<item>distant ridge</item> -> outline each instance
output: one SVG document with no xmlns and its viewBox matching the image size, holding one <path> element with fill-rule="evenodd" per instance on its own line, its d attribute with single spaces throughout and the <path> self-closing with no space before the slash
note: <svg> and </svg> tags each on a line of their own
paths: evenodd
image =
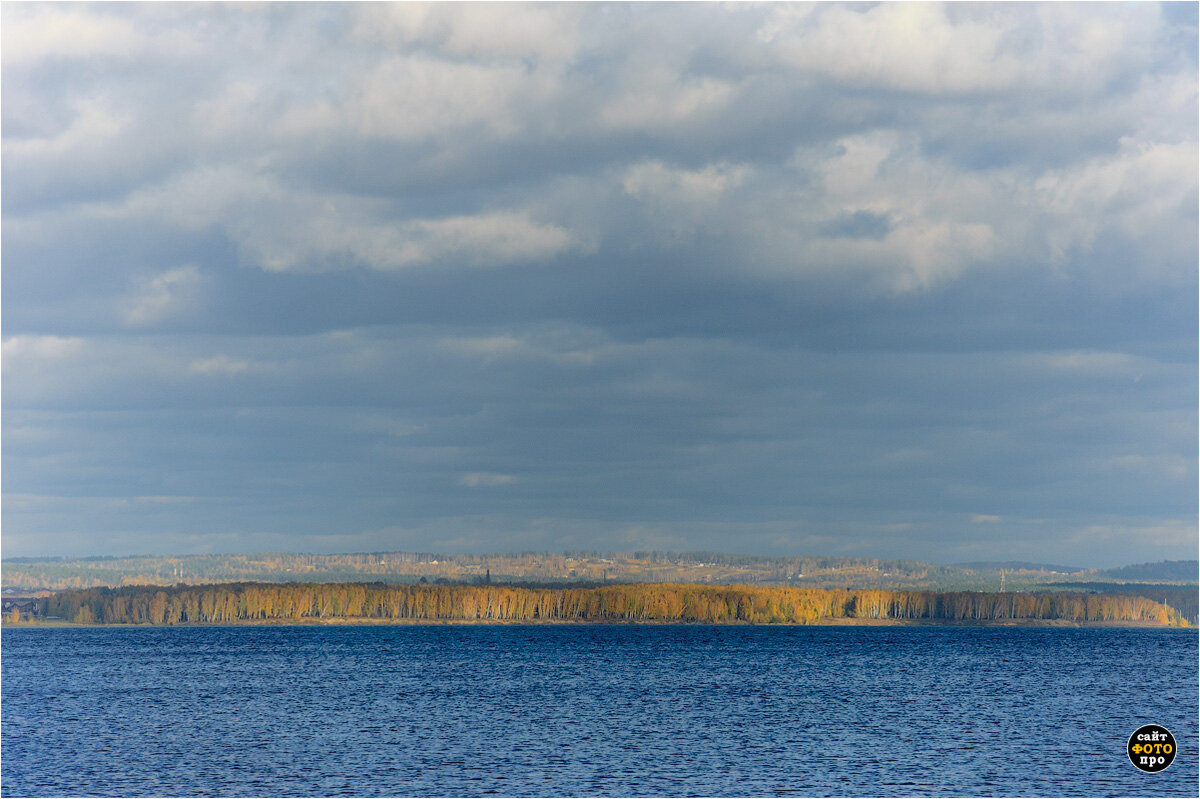
<svg viewBox="0 0 1200 799">
<path fill-rule="evenodd" d="M 1017 570 L 1032 571 L 1058 572 L 1067 574 L 1091 570 L 1076 566 L 1068 566 L 1018 561 L 976 561 L 972 562 L 949 564 L 954 567 L 980 571 Z"/>
<path fill-rule="evenodd" d="M 1131 565 L 1107 570 L 1097 573 L 1100 577 L 1117 580 L 1139 580 L 1143 581 L 1170 580 L 1197 581 L 1200 577 L 1200 561 L 1194 560 L 1180 560 L 1176 561 L 1163 561 L 1155 563 L 1146 563 Z"/>
<path fill-rule="evenodd" d="M 630 552 L 567 551 L 476 554 L 393 552 L 327 554 L 274 552 L 245 554 L 14 558 L 2 560 L 4 594 L 106 586 L 199 584 L 227 582 L 361 582 L 461 584 L 496 583 L 555 585 L 599 585 L 622 582 L 736 584 L 865 589 L 999 590 L 1022 591 L 1068 580 L 1123 582 L 1196 580 L 1197 561 L 1137 565 L 1104 573 L 1069 566 L 1017 561 L 978 561 L 948 566 L 909 560 L 818 556 L 759 556 L 709 552 L 634 551 Z"/>
</svg>

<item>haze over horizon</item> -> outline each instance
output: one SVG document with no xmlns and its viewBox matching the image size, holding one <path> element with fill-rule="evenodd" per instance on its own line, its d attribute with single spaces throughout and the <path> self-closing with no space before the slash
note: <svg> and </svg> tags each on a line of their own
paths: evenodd
<svg viewBox="0 0 1200 799">
<path fill-rule="evenodd" d="M 1100 568 L 1197 557 L 1198 278 L 1197 11 L 1196 4 L 264 4 L 4 4 L 1 8 L 3 306 L 2 541 L 4 557 L 246 552 L 669 550 L 895 558 L 941 563 L 1019 560 Z"/>
</svg>

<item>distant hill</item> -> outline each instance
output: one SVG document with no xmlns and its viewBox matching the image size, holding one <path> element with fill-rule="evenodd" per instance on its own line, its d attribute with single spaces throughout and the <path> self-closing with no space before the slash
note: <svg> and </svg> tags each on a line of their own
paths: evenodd
<svg viewBox="0 0 1200 799">
<path fill-rule="evenodd" d="M 1115 580 L 1155 581 L 1167 580 L 1172 581 L 1197 581 L 1200 577 L 1200 561 L 1194 560 L 1179 560 L 1177 561 L 1164 561 L 1156 563 L 1144 563 L 1106 570 L 1098 573 L 1097 577 Z"/>
<path fill-rule="evenodd" d="M 977 561 L 973 562 L 950 564 L 955 567 L 979 571 L 1021 571 L 1054 572 L 1069 574 L 1088 570 L 1081 567 L 1037 563 L 1017 561 Z"/>
<path fill-rule="evenodd" d="M 708 552 L 639 551 L 619 553 L 568 551 L 468 555 L 401 552 L 326 554 L 273 553 L 87 558 L 5 559 L 0 567 L 5 592 L 129 585 L 166 585 L 250 581 L 277 582 L 332 582 L 379 581 L 395 584 L 426 582 L 436 583 L 597 584 L 622 582 L 695 583 L 857 588 L 982 588 L 973 584 L 982 578 L 964 570 L 914 561 L 819 556 L 769 557 Z"/>
<path fill-rule="evenodd" d="M 328 554 L 274 553 L 73 558 L 10 558 L 0 563 L 0 581 L 6 596 L 29 595 L 39 591 L 137 585 L 173 586 L 239 582 L 301 583 L 377 582 L 391 584 L 500 584 L 554 586 L 591 586 L 618 583 L 692 583 L 718 585 L 764 585 L 821 588 L 962 591 L 1030 591 L 1069 580 L 1146 581 L 1196 580 L 1197 561 L 1132 566 L 1102 574 L 1066 566 L 1014 561 L 965 563 L 949 566 L 906 560 L 812 556 L 771 557 L 707 552 L 636 551 L 620 553 L 571 551 L 482 554 L 453 554 L 390 552 Z M 1166 569 L 1183 577 L 1162 576 Z"/>
</svg>

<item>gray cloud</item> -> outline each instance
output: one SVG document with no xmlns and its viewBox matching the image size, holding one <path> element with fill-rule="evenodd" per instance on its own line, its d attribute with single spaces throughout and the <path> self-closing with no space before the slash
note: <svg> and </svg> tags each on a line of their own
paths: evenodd
<svg viewBox="0 0 1200 799">
<path fill-rule="evenodd" d="M 783 5 L 755 6 L 297 4 L 260 6 L 4 6 L 4 528 L 10 554 L 246 549 L 667 547 L 953 558 L 1015 557 L 1106 564 L 1195 553 L 1197 168 L 1195 8 L 1164 6 Z"/>
</svg>

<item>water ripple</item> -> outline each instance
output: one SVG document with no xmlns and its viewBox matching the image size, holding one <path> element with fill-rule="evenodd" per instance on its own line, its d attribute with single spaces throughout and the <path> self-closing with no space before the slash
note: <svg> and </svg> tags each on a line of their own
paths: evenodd
<svg viewBox="0 0 1200 799">
<path fill-rule="evenodd" d="M 4 629 L 1 795 L 7 796 L 950 796 L 1197 796 L 1197 637 L 1194 631 L 1093 629 L 949 628 L 804 628 L 649 626 L 438 626 Z M 1152 775 L 1133 770 L 1124 753 L 1131 730 L 1150 721 L 1171 728 L 1182 750 L 1170 770 Z"/>
</svg>

